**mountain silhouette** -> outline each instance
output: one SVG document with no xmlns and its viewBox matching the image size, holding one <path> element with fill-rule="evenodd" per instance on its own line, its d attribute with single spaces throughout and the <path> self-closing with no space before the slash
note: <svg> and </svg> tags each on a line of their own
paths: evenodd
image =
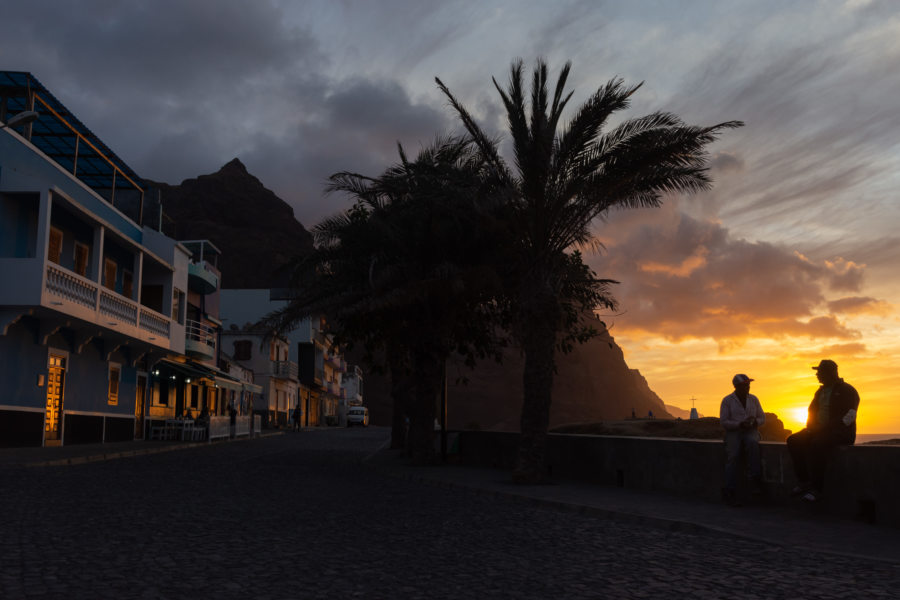
<svg viewBox="0 0 900 600">
<path fill-rule="evenodd" d="M 153 210 L 159 210 L 155 200 L 161 201 L 164 213 L 174 222 L 174 232 L 165 232 L 180 240 L 209 239 L 223 252 L 218 265 L 222 273 L 222 288 L 254 288 L 286 287 L 289 275 L 288 268 L 292 260 L 312 250 L 312 236 L 294 216 L 293 209 L 248 172 L 239 159 L 235 158 L 215 173 L 184 180 L 180 185 L 151 182 L 148 207 L 145 213 L 145 221 L 154 219 Z"/>
</svg>

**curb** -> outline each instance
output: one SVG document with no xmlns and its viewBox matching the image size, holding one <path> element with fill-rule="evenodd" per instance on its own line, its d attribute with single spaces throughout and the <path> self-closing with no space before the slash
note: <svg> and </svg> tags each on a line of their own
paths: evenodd
<svg viewBox="0 0 900 600">
<path fill-rule="evenodd" d="M 107 453 L 79 456 L 36 462 L 13 463 L 9 466 L 15 466 L 31 468 L 61 466 L 71 466 L 138 456 L 157 454 L 174 451 L 190 449 L 209 448 L 213 442 L 208 441 L 204 443 L 187 443 L 162 447 L 153 447 Z M 270 433 L 263 433 L 255 437 L 227 439 L 220 440 L 215 443 L 233 443 L 284 435 L 284 432 L 272 432 Z"/>
</svg>

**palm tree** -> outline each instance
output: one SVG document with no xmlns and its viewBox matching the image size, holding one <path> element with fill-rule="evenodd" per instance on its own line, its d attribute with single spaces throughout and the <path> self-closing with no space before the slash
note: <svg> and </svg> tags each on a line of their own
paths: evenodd
<svg viewBox="0 0 900 600">
<path fill-rule="evenodd" d="M 612 208 L 657 207 L 665 193 L 701 191 L 710 187 L 705 148 L 723 131 L 743 124 L 733 120 L 708 127 L 688 126 L 672 113 L 658 112 L 626 121 L 604 133 L 610 115 L 627 108 L 639 85 L 628 88 L 620 78 L 608 81 L 578 108 L 570 122 L 560 128 L 562 114 L 572 94 L 564 89 L 572 63 L 565 63 L 550 97 L 548 93 L 548 67 L 539 59 L 533 71 L 530 100 L 525 97 L 522 62 L 513 62 L 506 91 L 493 79 L 505 107 L 512 141 L 515 168 L 509 168 L 496 146 L 438 77 L 436 81 L 497 177 L 503 182 L 516 240 L 516 260 L 509 272 L 514 336 L 525 354 L 523 407 L 521 417 L 521 437 L 513 480 L 537 483 L 545 478 L 545 452 L 557 345 L 575 322 L 565 300 L 571 269 L 564 256 L 574 248 L 591 242 L 591 223 Z M 599 295 L 608 306 L 611 298 L 603 292 Z"/>
<path fill-rule="evenodd" d="M 491 229 L 490 201 L 481 153 L 467 139 L 439 139 L 410 162 L 400 147 L 400 162 L 375 178 L 348 172 L 331 175 L 328 191 L 349 193 L 357 201 L 351 209 L 321 222 L 312 230 L 317 248 L 297 269 L 296 298 L 270 320 L 278 328 L 287 328 L 317 310 L 327 313 L 338 344 L 362 344 L 370 361 L 379 357 L 390 369 L 397 413 L 404 411 L 411 419 L 410 442 L 414 462 L 427 463 L 432 457 L 436 400 L 440 393 L 445 361 L 452 354 L 462 355 L 469 364 L 488 355 L 498 356 L 502 341 L 497 332 L 498 305 L 489 301 L 499 290 L 499 280 L 484 259 L 497 236 Z M 403 422 L 395 414 L 395 428 Z"/>
</svg>

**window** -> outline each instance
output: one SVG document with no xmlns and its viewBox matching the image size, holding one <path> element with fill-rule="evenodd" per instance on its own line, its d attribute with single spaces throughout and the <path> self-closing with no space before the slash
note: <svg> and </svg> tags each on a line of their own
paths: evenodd
<svg viewBox="0 0 900 600">
<path fill-rule="evenodd" d="M 117 406 L 118 402 L 119 387 L 121 372 L 121 368 L 119 364 L 113 363 L 109 363 L 108 390 L 108 404 Z"/>
<path fill-rule="evenodd" d="M 104 264 L 104 280 L 103 285 L 108 289 L 115 291 L 117 272 L 117 265 L 112 259 L 106 258 Z"/>
<path fill-rule="evenodd" d="M 182 313 L 182 307 L 184 303 L 184 292 L 174 287 L 173 293 L 172 312 L 172 320 L 180 324 L 184 324 L 184 321 Z"/>
<path fill-rule="evenodd" d="M 252 341 L 248 340 L 234 341 L 234 360 L 250 360 L 252 353 Z"/>
<path fill-rule="evenodd" d="M 63 234 L 61 230 L 51 226 L 48 247 L 48 260 L 57 264 L 60 264 L 63 239 Z"/>
<path fill-rule="evenodd" d="M 123 286 L 122 295 L 128 298 L 133 299 L 133 273 L 128 270 L 123 270 Z"/>
<path fill-rule="evenodd" d="M 275 342 L 274 341 L 270 343 L 270 353 L 269 359 L 273 361 L 277 361 L 277 351 Z"/>
<path fill-rule="evenodd" d="M 86 277 L 87 275 L 87 269 L 89 257 L 89 249 L 87 245 L 75 241 L 74 256 L 74 269 L 77 274 Z"/>
</svg>

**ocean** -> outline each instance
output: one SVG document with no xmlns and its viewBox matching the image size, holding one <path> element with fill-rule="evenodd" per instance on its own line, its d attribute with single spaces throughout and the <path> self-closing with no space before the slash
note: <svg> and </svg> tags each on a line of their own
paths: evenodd
<svg viewBox="0 0 900 600">
<path fill-rule="evenodd" d="M 864 443 L 884 440 L 891 439 L 900 439 L 900 433 L 896 433 L 892 434 L 856 434 L 856 444 L 860 444 Z"/>
</svg>

